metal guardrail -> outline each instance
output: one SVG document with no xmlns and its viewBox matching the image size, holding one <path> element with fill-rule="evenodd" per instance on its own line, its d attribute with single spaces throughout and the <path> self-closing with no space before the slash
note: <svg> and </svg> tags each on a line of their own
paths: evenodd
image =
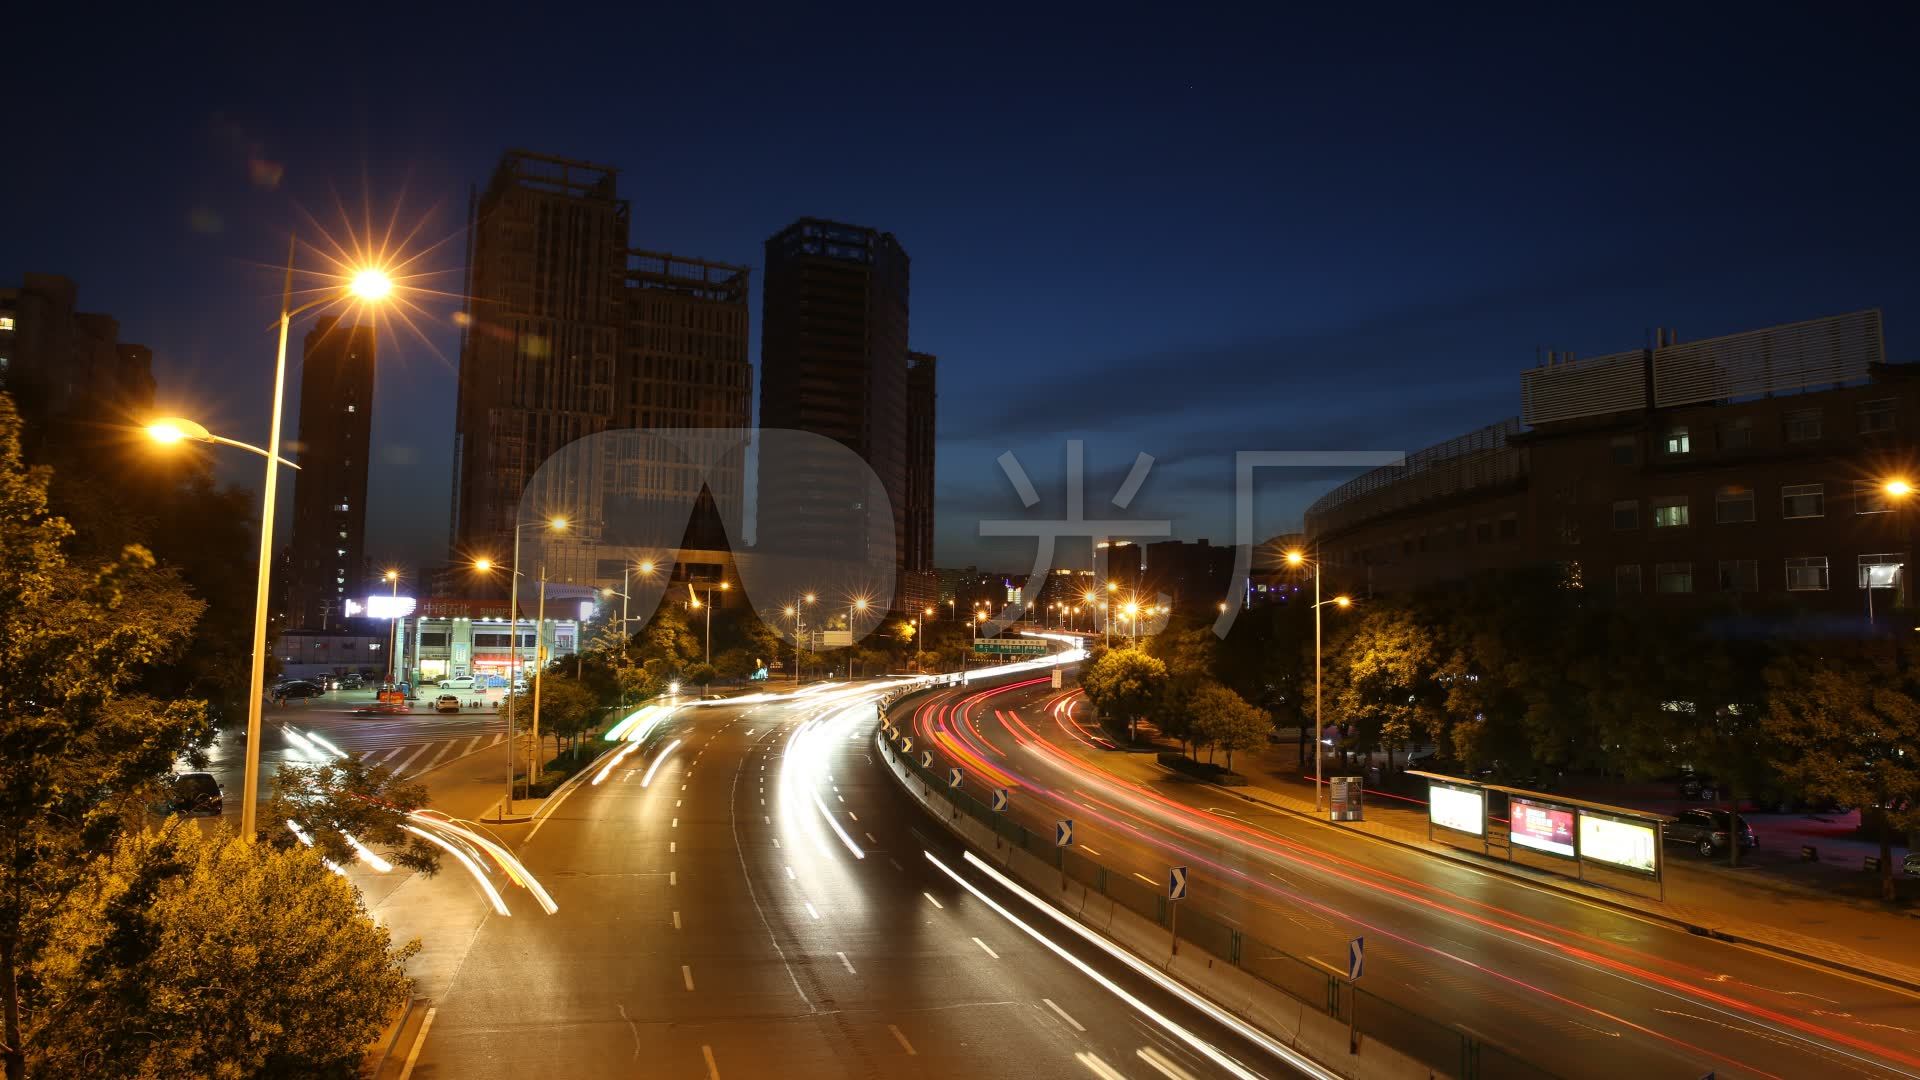
<svg viewBox="0 0 1920 1080">
<path fill-rule="evenodd" d="M 1250 975 L 1302 1005 L 1340 1021 L 1352 1020 L 1350 1002 L 1358 998 L 1357 1029 L 1361 1034 L 1461 1080 L 1515 1080 L 1557 1075 L 1482 1037 L 1408 1009 L 1355 985 L 1350 993 L 1341 987 L 1347 980 L 1329 968 L 1251 936 L 1217 918 L 1187 908 L 1178 917 L 1178 935 L 1184 946 L 1198 948 Z M 1072 847 L 1055 847 L 1051 834 L 1039 835 L 961 790 L 950 788 L 943 770 L 921 766 L 916 754 L 895 753 L 889 755 L 932 791 L 1012 845 L 1049 861 L 1070 880 L 1171 931 L 1168 903 L 1164 890 L 1148 887 L 1129 874 L 1115 872 Z M 1330 952 L 1344 953 L 1344 936 Z M 888 703 L 913 690 L 887 697 Z"/>
</svg>

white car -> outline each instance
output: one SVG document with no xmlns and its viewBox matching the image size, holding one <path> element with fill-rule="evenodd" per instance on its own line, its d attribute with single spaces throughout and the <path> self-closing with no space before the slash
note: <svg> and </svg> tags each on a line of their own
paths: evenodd
<svg viewBox="0 0 1920 1080">
<path fill-rule="evenodd" d="M 474 685 L 474 678 L 470 676 L 458 676 L 440 680 L 437 685 L 439 689 L 452 689 L 471 690 Z"/>
</svg>

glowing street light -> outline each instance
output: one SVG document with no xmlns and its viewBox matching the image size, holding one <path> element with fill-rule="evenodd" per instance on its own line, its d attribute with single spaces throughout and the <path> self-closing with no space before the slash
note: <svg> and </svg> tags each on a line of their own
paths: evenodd
<svg viewBox="0 0 1920 1080">
<path fill-rule="evenodd" d="M 212 433 L 203 424 L 178 416 L 154 419 L 143 428 L 144 432 L 153 442 L 165 446 L 191 441 L 223 445 L 241 449 L 264 458 L 270 458 L 287 467 L 299 470 L 298 464 L 283 458 L 275 458 L 263 448 Z"/>
<path fill-rule="evenodd" d="M 1913 488 L 1905 479 L 1895 478 L 1884 483 L 1883 489 L 1887 495 L 1897 498 L 1903 498 L 1912 493 Z"/>
<path fill-rule="evenodd" d="M 394 286 L 392 280 L 388 274 L 377 268 L 360 269 L 353 277 L 348 290 L 352 295 L 364 301 L 375 302 L 387 299 L 393 291 Z"/>
<path fill-rule="evenodd" d="M 1322 741 L 1324 729 L 1321 709 L 1322 687 L 1322 634 L 1320 608 L 1331 603 L 1343 609 L 1351 605 L 1351 598 L 1343 594 L 1324 602 L 1320 600 L 1321 582 L 1321 562 L 1317 560 L 1311 560 L 1314 576 L 1314 601 L 1313 606 L 1315 633 L 1315 729 L 1313 735 L 1316 786 L 1315 791 L 1316 799 L 1315 814 L 1319 813 L 1322 803 L 1324 757 Z M 1298 567 L 1309 562 L 1304 552 L 1294 548 L 1283 555 L 1286 565 Z"/>
</svg>

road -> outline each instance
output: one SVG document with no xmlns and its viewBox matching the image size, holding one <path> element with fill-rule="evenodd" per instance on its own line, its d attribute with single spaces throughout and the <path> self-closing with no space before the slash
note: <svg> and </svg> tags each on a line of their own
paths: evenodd
<svg viewBox="0 0 1920 1080">
<path fill-rule="evenodd" d="M 1456 1068 L 1459 1038 L 1413 1017 L 1423 1016 L 1472 1035 L 1487 1046 L 1483 1075 L 1519 1075 L 1533 1064 L 1567 1076 L 1920 1076 L 1920 996 L 1759 951 L 1690 935 L 1681 930 L 1233 799 L 1218 789 L 1178 779 L 1146 757 L 1102 749 L 1071 696 L 1031 678 L 1001 689 L 947 689 L 895 707 L 894 721 L 935 752 L 935 769 L 959 764 L 981 800 L 992 785 L 1011 789 L 1014 818 L 1046 836 L 1060 817 L 1074 818 L 1079 854 L 1108 867 L 1112 891 L 1159 889 L 1171 864 L 1191 866 L 1191 892 L 1179 915 L 1183 931 L 1245 934 L 1248 962 L 1312 999 L 1326 984 L 1308 965 L 1345 972 L 1348 939 L 1362 935 L 1368 944 L 1365 986 L 1393 1016 L 1363 1016 L 1361 1025 L 1449 1070 Z"/>
<path fill-rule="evenodd" d="M 1170 1077 L 1299 1075 L 1283 1062 L 1186 1000 L 1044 920 L 1028 904 L 962 862 L 958 845 L 917 807 L 874 759 L 875 687 L 857 686 L 791 698 L 682 708 L 535 820 L 518 852 L 558 905 L 555 914 L 486 918 L 433 1009 L 413 1078 L 564 1076 L 807 1077 Z"/>
</svg>

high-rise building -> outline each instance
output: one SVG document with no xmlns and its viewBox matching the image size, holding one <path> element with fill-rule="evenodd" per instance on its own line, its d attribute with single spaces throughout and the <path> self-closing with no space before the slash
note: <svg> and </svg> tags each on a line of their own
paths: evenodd
<svg viewBox="0 0 1920 1080">
<path fill-rule="evenodd" d="M 485 190 L 471 199 L 466 314 L 461 350 L 457 409 L 452 543 L 456 552 L 500 558 L 512 548 L 512 534 L 524 490 L 542 463 L 568 442 L 605 430 L 614 412 L 616 371 L 621 336 L 620 315 L 629 207 L 616 193 L 616 169 L 521 151 L 505 153 Z M 579 477 L 582 489 L 569 493 L 574 499 L 597 500 L 599 476 Z"/>
<path fill-rule="evenodd" d="M 635 522 L 654 526 L 674 544 L 688 505 L 697 501 L 687 543 L 720 547 L 723 528 L 738 530 L 745 461 L 725 452 L 726 441 L 669 448 L 648 436 L 612 434 L 629 429 L 745 429 L 750 426 L 752 373 L 748 355 L 749 270 L 745 267 L 629 248 L 629 205 L 617 193 L 615 169 L 515 150 L 505 155 L 471 213 L 467 320 L 462 348 L 456 442 L 453 548 L 456 562 L 480 554 L 499 559 L 509 551 L 523 496 L 538 474 L 543 490 L 531 493 L 536 510 L 574 515 L 580 523 L 549 554 L 566 562 L 574 579 L 618 582 L 622 558 L 612 548 L 654 546 L 633 535 Z M 555 456 L 575 441 L 602 434 L 589 450 Z"/>
<path fill-rule="evenodd" d="M 924 353 L 908 353 L 905 500 L 903 515 L 905 547 L 901 557 L 902 572 L 895 605 L 902 611 L 923 611 L 939 598 L 939 585 L 934 563 L 937 382 L 937 357 Z"/>
<path fill-rule="evenodd" d="M 806 557 L 864 560 L 871 566 L 891 560 L 897 575 L 906 555 L 908 380 L 909 258 L 895 237 L 875 229 L 804 217 L 770 238 L 765 244 L 766 276 L 763 300 L 761 426 L 803 431 L 835 440 L 859 455 L 873 471 L 892 508 L 892 559 L 871 549 L 889 530 L 875 520 L 864 476 L 853 475 L 822 454 L 790 453 L 760 462 L 760 546 L 777 543 L 782 551 Z"/>
<path fill-rule="evenodd" d="M 376 352 L 375 330 L 370 326 L 343 326 L 332 316 L 318 319 L 305 338 L 301 375 L 296 459 L 301 469 L 293 475 L 293 523 L 288 554 L 288 626 L 326 629 L 337 625 L 345 614 L 345 599 L 363 595 L 366 511 Z"/>
<path fill-rule="evenodd" d="M 12 394 L 29 423 L 123 424 L 144 420 L 154 401 L 151 349 L 118 341 L 119 323 L 109 315 L 76 311 L 77 289 L 71 280 L 58 275 L 27 273 L 18 287 L 0 288 L 0 389 Z M 30 439 L 47 437 L 44 427 L 30 433 Z"/>
</svg>

